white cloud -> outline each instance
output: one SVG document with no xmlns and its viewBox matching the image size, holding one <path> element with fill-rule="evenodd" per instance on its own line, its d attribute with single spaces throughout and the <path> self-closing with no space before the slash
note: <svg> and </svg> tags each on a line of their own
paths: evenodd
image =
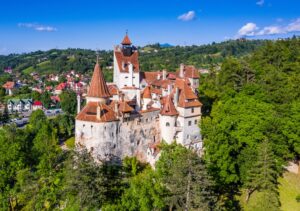
<svg viewBox="0 0 300 211">
<path fill-rule="evenodd" d="M 254 35 L 270 35 L 281 34 L 285 33 L 285 31 L 282 27 L 278 26 L 269 26 L 265 27 Z"/>
<path fill-rule="evenodd" d="M 188 11 L 188 12 L 183 14 L 179 16 L 178 17 L 179 20 L 186 21 L 190 21 L 195 19 L 196 18 L 196 14 L 195 11 Z"/>
<path fill-rule="evenodd" d="M 262 6 L 264 5 L 265 1 L 266 0 L 260 0 L 256 2 L 257 5 Z"/>
<path fill-rule="evenodd" d="M 266 26 L 259 30 L 259 27 L 254 23 L 248 23 L 241 28 L 238 32 L 236 37 L 254 36 L 273 35 L 284 34 L 291 33 L 300 32 L 300 18 L 297 19 L 291 22 L 287 25 L 280 25 L 282 26 L 276 25 Z"/>
<path fill-rule="evenodd" d="M 257 30 L 259 29 L 255 23 L 248 23 L 242 27 L 238 32 L 238 35 L 241 36 L 254 36 Z"/>
<path fill-rule="evenodd" d="M 19 23 L 18 25 L 19 27 L 23 27 L 33 29 L 37 31 L 51 32 L 56 31 L 57 31 L 57 28 L 50 26 L 46 26 L 35 23 Z"/>
<path fill-rule="evenodd" d="M 286 31 L 289 32 L 299 32 L 300 30 L 300 18 L 297 19 L 289 24 L 286 28 Z"/>
</svg>

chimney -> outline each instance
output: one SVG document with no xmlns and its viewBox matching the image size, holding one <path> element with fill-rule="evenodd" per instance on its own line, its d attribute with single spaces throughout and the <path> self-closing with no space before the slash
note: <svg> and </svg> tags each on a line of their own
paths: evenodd
<svg viewBox="0 0 300 211">
<path fill-rule="evenodd" d="M 137 105 L 137 110 L 140 110 L 141 108 L 141 93 L 139 89 L 138 88 L 136 97 Z"/>
<path fill-rule="evenodd" d="M 118 102 L 115 102 L 115 106 L 114 104 L 115 109 L 114 107 L 115 112 L 117 115 L 117 117 L 119 112 L 118 107 Z"/>
<path fill-rule="evenodd" d="M 172 85 L 170 84 L 168 84 L 168 95 L 170 95 L 172 91 Z"/>
<path fill-rule="evenodd" d="M 174 103 L 177 108 L 179 97 L 179 90 L 177 86 L 175 90 Z"/>
<path fill-rule="evenodd" d="M 77 114 L 80 113 L 81 109 L 80 106 L 81 108 L 80 104 L 81 106 L 81 101 L 80 94 L 78 94 L 77 97 Z"/>
<path fill-rule="evenodd" d="M 163 80 L 166 80 L 166 76 L 167 74 L 166 70 L 163 70 Z"/>
<path fill-rule="evenodd" d="M 157 75 L 157 80 L 160 80 L 161 76 L 160 75 L 160 71 Z"/>
<path fill-rule="evenodd" d="M 181 63 L 180 65 L 180 69 L 179 76 L 180 78 L 184 78 L 184 64 Z"/>
<path fill-rule="evenodd" d="M 102 105 L 98 104 L 97 109 L 97 119 L 100 120 L 101 118 L 101 110 L 100 106 Z"/>
</svg>

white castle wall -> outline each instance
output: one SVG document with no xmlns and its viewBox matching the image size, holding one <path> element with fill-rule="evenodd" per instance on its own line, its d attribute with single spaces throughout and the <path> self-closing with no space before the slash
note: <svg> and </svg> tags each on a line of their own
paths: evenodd
<svg viewBox="0 0 300 211">
<path fill-rule="evenodd" d="M 169 116 L 159 115 L 159 119 L 161 134 L 162 139 L 168 143 L 169 144 L 170 144 L 176 139 L 174 139 L 176 123 L 176 116 Z"/>
<path fill-rule="evenodd" d="M 127 156 L 137 156 L 140 160 L 145 161 L 148 159 L 146 158 L 148 145 L 161 139 L 158 120 L 158 111 L 146 113 L 139 117 L 137 117 L 130 121 L 126 122 L 119 121 L 106 123 L 96 123 L 76 120 L 76 146 L 79 147 L 86 148 L 96 159 L 100 160 L 105 158 L 109 155 L 112 157 L 123 158 Z"/>
</svg>

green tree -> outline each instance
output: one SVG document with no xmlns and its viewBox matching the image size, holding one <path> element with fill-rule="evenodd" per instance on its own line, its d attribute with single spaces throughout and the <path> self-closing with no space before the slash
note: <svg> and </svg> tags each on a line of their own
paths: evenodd
<svg viewBox="0 0 300 211">
<path fill-rule="evenodd" d="M 118 206 L 123 210 L 128 210 L 135 211 L 141 210 L 145 211 L 150 210 L 160 210 L 167 207 L 164 200 L 164 196 L 167 190 L 160 182 L 158 177 L 156 173 L 149 167 L 142 172 L 130 179 L 129 184 L 129 188 L 125 190 L 122 196 L 121 201 L 121 205 Z"/>
<path fill-rule="evenodd" d="M 70 90 L 65 90 L 67 91 L 63 91 L 60 95 L 61 104 L 62 110 L 68 114 L 75 115 L 76 111 L 77 99 L 76 93 L 74 91 Z"/>
<path fill-rule="evenodd" d="M 33 91 L 32 94 L 32 99 L 35 101 L 40 101 L 41 99 L 41 94 L 39 92 L 35 91 Z"/>
<path fill-rule="evenodd" d="M 42 93 L 40 98 L 42 103 L 43 103 L 43 106 L 47 109 L 49 109 L 51 104 L 51 94 L 47 91 L 46 91 Z"/>
<path fill-rule="evenodd" d="M 37 110 L 32 112 L 32 114 L 31 114 L 29 119 L 29 123 L 28 127 L 34 132 L 36 132 L 41 128 L 42 128 L 43 125 L 47 123 L 47 118 L 43 111 L 39 109 Z"/>
<path fill-rule="evenodd" d="M 162 148 L 162 153 L 156 165 L 157 172 L 163 185 L 167 188 L 168 194 L 165 198 L 166 202 L 171 210 L 173 209 L 188 210 L 192 209 L 201 210 L 212 210 L 216 205 L 216 197 L 214 196 L 212 179 L 207 172 L 204 162 L 196 153 L 180 145 L 173 144 L 171 145 L 164 145 Z"/>
<path fill-rule="evenodd" d="M 255 191 L 262 192 L 262 197 L 260 197 L 260 203 L 256 206 L 256 210 L 279 210 L 280 205 L 277 187 L 277 179 L 279 174 L 277 167 L 276 160 L 269 142 L 265 138 L 258 146 L 257 161 L 253 163 L 253 167 L 249 169 L 244 186 L 247 188 L 247 196 L 246 201 L 248 201 L 251 195 Z"/>
</svg>

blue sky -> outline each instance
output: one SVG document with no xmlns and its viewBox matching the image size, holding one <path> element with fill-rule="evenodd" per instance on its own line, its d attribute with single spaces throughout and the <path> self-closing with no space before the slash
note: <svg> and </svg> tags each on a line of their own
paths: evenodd
<svg viewBox="0 0 300 211">
<path fill-rule="evenodd" d="M 56 48 L 68 48 L 111 49 L 123 39 L 126 29 L 135 45 L 144 45 L 157 42 L 178 45 L 206 44 L 214 41 L 219 42 L 227 39 L 240 37 L 259 38 L 274 38 L 291 36 L 300 32 L 300 0 L 294 0 L 171 0 L 116 0 L 112 1 L 106 0 L 30 0 L 0 0 L 0 54 L 17 53 Z"/>
</svg>

